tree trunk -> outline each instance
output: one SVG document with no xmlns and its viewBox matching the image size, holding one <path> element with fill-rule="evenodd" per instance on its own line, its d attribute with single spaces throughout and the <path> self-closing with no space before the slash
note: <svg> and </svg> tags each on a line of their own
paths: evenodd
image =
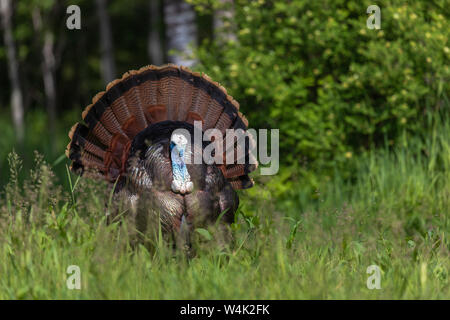
<svg viewBox="0 0 450 320">
<path fill-rule="evenodd" d="M 197 29 L 195 12 L 191 5 L 182 0 L 166 0 L 164 3 L 164 14 L 166 29 L 167 48 L 169 51 L 169 61 L 178 65 L 191 66 L 196 62 L 192 57 L 192 50 L 188 47 L 191 45 L 195 45 L 197 38 Z"/>
<path fill-rule="evenodd" d="M 112 81 L 116 78 L 116 69 L 114 60 L 113 45 L 111 26 L 109 16 L 106 8 L 107 2 L 106 0 L 96 0 L 97 10 L 98 17 L 100 25 L 100 31 L 101 53 L 102 53 L 101 62 L 102 76 L 105 83 L 107 84 Z"/>
<path fill-rule="evenodd" d="M 8 73 L 11 85 L 11 104 L 13 121 L 16 134 L 16 139 L 20 146 L 23 144 L 24 134 L 24 115 L 23 96 L 20 84 L 18 65 L 14 40 L 12 32 L 12 26 L 11 22 L 12 14 L 11 0 L 0 0 L 0 12 L 4 34 L 4 43 L 7 51 L 8 67 Z"/>
<path fill-rule="evenodd" d="M 51 137 L 51 149 L 53 152 L 55 128 L 56 116 L 56 93 L 55 70 L 54 40 L 54 35 L 49 31 L 43 31 L 41 14 L 40 9 L 35 7 L 32 14 L 33 20 L 33 24 L 36 34 L 43 38 L 42 51 L 42 60 L 41 67 L 44 85 L 44 89 L 46 98 L 46 107 L 48 116 L 50 139 Z"/>
<path fill-rule="evenodd" d="M 233 0 L 219 0 L 220 4 L 220 8 L 214 12 L 213 24 L 214 32 L 214 37 L 220 42 L 235 41 L 236 37 L 233 31 L 233 27 L 232 22 L 234 14 L 234 5 Z"/>
<path fill-rule="evenodd" d="M 160 14 L 160 0 L 150 0 L 149 12 L 150 18 L 150 27 L 148 41 L 148 48 L 147 46 L 149 58 L 151 63 L 155 65 L 160 65 L 164 63 L 163 49 L 162 44 L 159 28 L 161 23 Z"/>
</svg>

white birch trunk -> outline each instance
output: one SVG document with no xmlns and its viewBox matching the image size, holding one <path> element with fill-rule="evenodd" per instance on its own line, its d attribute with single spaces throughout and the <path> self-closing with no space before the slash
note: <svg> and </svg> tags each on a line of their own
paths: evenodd
<svg viewBox="0 0 450 320">
<path fill-rule="evenodd" d="M 55 69 L 54 40 L 54 35 L 49 31 L 43 31 L 42 20 L 40 9 L 36 7 L 33 10 L 32 17 L 33 15 L 33 24 L 35 31 L 38 36 L 43 38 L 42 49 L 42 58 L 41 67 L 46 99 L 46 107 L 48 116 L 50 137 L 53 141 L 55 131 L 56 113 L 56 92 Z"/>
<path fill-rule="evenodd" d="M 166 27 L 167 50 L 169 51 L 169 62 L 179 65 L 190 67 L 195 64 L 195 60 L 191 58 L 192 56 L 192 50 L 189 46 L 195 46 L 197 39 L 197 28 L 195 11 L 191 5 L 182 0 L 164 0 L 164 15 Z M 175 53 L 170 51 L 175 50 Z"/>
<path fill-rule="evenodd" d="M 164 59 L 162 41 L 160 36 L 159 27 L 161 21 L 160 16 L 160 4 L 159 0 L 149 0 L 150 6 L 149 4 L 150 27 L 147 45 L 147 47 L 149 58 L 152 64 L 157 65 L 161 65 L 164 63 Z"/>
<path fill-rule="evenodd" d="M 102 76 L 105 83 L 106 84 L 112 81 L 116 78 L 116 69 L 114 60 L 113 45 L 111 26 L 109 16 L 106 8 L 107 6 L 107 0 L 96 0 L 97 10 L 98 17 L 100 25 L 100 31 L 101 53 L 101 62 Z"/>
<path fill-rule="evenodd" d="M 220 4 L 220 8 L 214 12 L 213 22 L 214 34 L 215 39 L 221 42 L 234 41 L 237 39 L 233 31 L 233 26 L 234 8 L 234 4 L 233 0 L 219 0 Z"/>
<path fill-rule="evenodd" d="M 0 13 L 4 36 L 4 43 L 7 51 L 8 67 L 8 73 L 11 85 L 11 107 L 13 122 L 16 134 L 16 139 L 19 144 L 23 144 L 24 134 L 24 113 L 23 96 L 20 84 L 19 73 L 19 68 L 17 58 L 15 45 L 12 30 L 12 25 L 11 21 L 12 15 L 12 8 L 10 0 L 0 0 Z"/>
</svg>

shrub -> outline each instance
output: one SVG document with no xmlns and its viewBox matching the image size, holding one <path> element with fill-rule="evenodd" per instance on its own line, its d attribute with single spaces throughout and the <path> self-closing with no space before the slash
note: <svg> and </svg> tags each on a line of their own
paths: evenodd
<svg viewBox="0 0 450 320">
<path fill-rule="evenodd" d="M 448 107 L 449 49 L 450 21 L 444 1 L 385 1 L 377 3 L 381 9 L 381 29 L 367 29 L 366 24 L 369 2 L 332 0 L 310 1 L 305 0 L 281 1 L 260 0 L 256 1 L 235 0 L 234 17 L 225 26 L 235 34 L 235 40 L 218 39 L 204 42 L 198 50 L 200 69 L 224 85 L 241 105 L 242 111 L 249 117 L 251 126 L 279 128 L 282 163 L 298 167 L 300 158 L 307 160 L 309 168 L 315 170 L 324 169 L 329 171 L 336 166 L 343 168 L 353 154 L 388 141 L 392 144 L 402 131 L 419 132 L 423 126 L 423 116 Z M 219 5 L 213 1 L 191 0 L 202 11 L 213 3 L 215 8 Z"/>
</svg>

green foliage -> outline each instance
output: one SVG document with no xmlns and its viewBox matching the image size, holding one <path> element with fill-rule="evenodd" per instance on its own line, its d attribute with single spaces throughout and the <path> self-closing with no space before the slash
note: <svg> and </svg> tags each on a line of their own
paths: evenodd
<svg viewBox="0 0 450 320">
<path fill-rule="evenodd" d="M 68 135 L 68 129 L 78 120 L 80 115 L 78 110 L 73 110 L 66 112 L 59 119 L 55 126 L 56 135 L 52 138 L 48 130 L 48 118 L 45 113 L 37 110 L 27 111 L 25 118 L 25 139 L 23 147 L 15 146 L 14 132 L 11 117 L 7 112 L 0 119 L 0 126 L 2 129 L 2 134 L 0 138 L 0 189 L 8 182 L 8 163 L 7 158 L 9 153 L 14 150 L 22 157 L 24 171 L 20 173 L 20 180 L 22 180 L 33 166 L 34 154 L 36 150 L 45 155 L 45 160 L 54 166 L 53 169 L 60 181 L 59 182 L 64 184 L 67 182 L 65 178 L 66 170 L 64 165 L 68 163 L 68 159 L 64 155 L 65 149 L 69 141 Z M 54 144 L 52 149 L 52 142 Z"/>
<path fill-rule="evenodd" d="M 241 111 L 248 116 L 251 126 L 280 128 L 281 163 L 302 167 L 307 160 L 308 168 L 317 172 L 324 169 L 329 173 L 336 165 L 345 174 L 348 160 L 355 154 L 369 147 L 383 145 L 386 138 L 392 145 L 403 131 L 418 132 L 422 131 L 424 114 L 433 113 L 448 106 L 449 57 L 450 19 L 445 1 L 385 1 L 377 2 L 381 9 L 381 30 L 370 30 L 366 26 L 368 2 L 324 0 L 318 1 L 297 0 L 291 1 L 277 1 L 263 0 L 253 1 L 237 0 L 234 9 L 234 15 L 227 25 L 238 39 L 225 42 L 221 39 L 204 43 L 198 52 L 202 64 L 197 68 L 223 84 L 241 105 Z M 217 2 L 195 0 L 196 7 L 207 8 L 217 6 Z"/>
<path fill-rule="evenodd" d="M 0 299 L 271 299 L 446 299 L 450 297 L 449 284 L 450 176 L 450 125 L 447 120 L 443 123 L 437 120 L 435 130 L 424 138 L 406 136 L 393 152 L 378 150 L 354 159 L 357 164 L 354 183 L 350 185 L 336 175 L 328 182 L 324 181 L 315 196 L 301 197 L 303 190 L 290 195 L 288 199 L 272 194 L 258 184 L 248 197 L 243 197 L 236 221 L 232 226 L 233 240 L 229 246 L 217 247 L 213 232 L 197 228 L 197 253 L 190 261 L 161 241 L 153 251 L 141 245 L 130 247 L 127 219 L 107 224 L 105 204 L 109 196 L 105 187 L 84 179 L 72 180 L 70 191 L 64 191 L 56 184 L 49 165 L 38 155 L 35 167 L 24 184 L 17 180 L 21 165 L 20 160 L 14 153 L 9 158 L 13 174 L 0 203 Z M 66 288 L 67 268 L 70 264 L 79 266 L 81 273 L 81 290 L 70 290 Z M 374 264 L 381 268 L 381 290 L 367 290 L 367 267 Z"/>
</svg>

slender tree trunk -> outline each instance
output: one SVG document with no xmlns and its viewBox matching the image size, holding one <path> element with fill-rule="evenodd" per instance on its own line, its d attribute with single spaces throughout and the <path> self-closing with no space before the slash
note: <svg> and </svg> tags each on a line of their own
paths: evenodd
<svg viewBox="0 0 450 320">
<path fill-rule="evenodd" d="M 20 146 L 23 144 L 24 134 L 24 115 L 23 96 L 20 84 L 18 65 L 14 40 L 12 32 L 12 25 L 11 21 L 12 15 L 12 8 L 10 0 L 0 0 L 0 12 L 4 34 L 4 43 L 7 51 L 8 67 L 8 73 L 11 85 L 11 104 L 13 121 L 16 134 L 16 139 Z"/>
<path fill-rule="evenodd" d="M 148 39 L 148 44 L 147 46 L 149 58 L 152 64 L 156 65 L 160 65 L 164 63 L 163 49 L 159 27 L 161 23 L 160 14 L 160 0 L 150 0 L 149 12 L 150 18 L 150 27 Z"/>
<path fill-rule="evenodd" d="M 46 106 L 49 124 L 49 130 L 51 141 L 51 149 L 53 152 L 54 144 L 54 140 L 56 116 L 56 93 L 55 70 L 54 40 L 54 35 L 49 31 L 43 31 L 42 20 L 40 9 L 35 7 L 32 14 L 33 20 L 33 24 L 36 34 L 43 38 L 42 51 L 42 60 L 41 67 L 44 85 L 44 89 L 46 98 Z"/>
<path fill-rule="evenodd" d="M 223 41 L 223 42 L 236 40 L 236 37 L 233 31 L 233 25 L 232 23 L 234 15 L 234 5 L 233 0 L 219 0 L 220 4 L 220 7 L 214 14 L 213 20 L 214 36 L 218 41 Z"/>
<path fill-rule="evenodd" d="M 111 26 L 109 17 L 106 6 L 107 6 L 107 0 L 96 0 L 97 10 L 98 17 L 100 25 L 100 31 L 101 53 L 102 53 L 101 62 L 102 73 L 103 79 L 106 84 L 112 81 L 116 78 L 116 69 L 114 60 L 113 45 Z"/>
<path fill-rule="evenodd" d="M 169 61 L 178 65 L 191 66 L 196 62 L 192 57 L 192 50 L 188 46 L 196 44 L 197 36 L 196 16 L 194 10 L 191 5 L 182 0 L 164 0 L 164 14 L 166 29 L 167 48 L 169 51 Z M 173 49 L 175 53 L 171 52 Z"/>
</svg>

